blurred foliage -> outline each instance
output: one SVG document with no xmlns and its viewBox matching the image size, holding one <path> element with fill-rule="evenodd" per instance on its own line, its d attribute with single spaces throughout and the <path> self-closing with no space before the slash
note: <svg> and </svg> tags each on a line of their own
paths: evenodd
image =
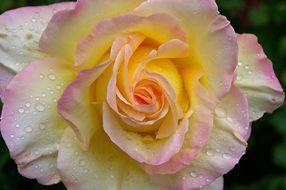
<svg viewBox="0 0 286 190">
<path fill-rule="evenodd" d="M 286 106 L 285 104 L 272 115 L 266 115 L 261 119 L 253 123 L 253 129 L 246 155 L 241 160 L 237 166 L 229 173 L 225 177 L 225 190 L 286 190 Z M 224 15 L 230 20 L 233 26 L 238 33 L 253 33 L 258 36 L 260 42 L 269 58 L 273 61 L 273 65 L 276 72 L 285 89 L 286 83 L 286 69 L 285 65 L 286 57 L 286 0 L 217 0 L 220 11 Z M 20 176 L 17 171 L 15 163 L 9 157 L 8 151 L 2 139 L 0 137 L 0 189 L 3 190 L 63 190 L 65 189 L 62 184 L 46 187 L 37 184 L 35 180 L 30 180 Z M 30 5 L 43 5 L 51 3 L 60 2 L 53 0 L 0 0 L 0 13 L 13 8 Z"/>
</svg>

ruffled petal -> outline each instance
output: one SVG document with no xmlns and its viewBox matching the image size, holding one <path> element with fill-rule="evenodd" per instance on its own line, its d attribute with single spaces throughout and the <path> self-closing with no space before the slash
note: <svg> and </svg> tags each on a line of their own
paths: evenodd
<svg viewBox="0 0 286 190">
<path fill-rule="evenodd" d="M 57 172 L 56 159 L 58 148 L 58 144 L 65 128 L 64 120 L 57 114 L 56 103 L 66 85 L 73 77 L 73 72 L 63 63 L 58 60 L 52 59 L 44 59 L 33 62 L 17 74 L 8 85 L 4 93 L 3 100 L 4 104 L 2 114 L 2 119 L 0 123 L 1 131 L 3 137 L 9 149 L 11 156 L 15 161 L 21 174 L 29 178 L 36 178 L 39 183 L 47 185 L 56 183 L 60 181 L 60 177 Z"/>
<path fill-rule="evenodd" d="M 162 186 L 163 187 L 173 189 L 182 189 L 182 190 L 199 188 L 206 186 L 219 177 L 231 170 L 239 160 L 244 153 L 247 145 L 246 141 L 242 135 L 245 134 L 244 129 L 249 129 L 248 117 L 246 99 L 243 93 L 237 88 L 233 86 L 230 92 L 222 101 L 219 105 L 220 109 L 226 110 L 227 115 L 223 115 L 220 111 L 216 113 L 214 124 L 211 135 L 207 144 L 192 161 L 191 164 L 178 172 L 173 174 L 161 175 L 155 175 L 151 176 L 153 182 Z M 244 113 L 238 114 L 236 112 L 243 112 Z M 235 111 L 231 110 L 235 108 Z"/>
<path fill-rule="evenodd" d="M 259 119 L 265 112 L 270 113 L 282 105 L 285 96 L 280 84 L 274 73 L 272 63 L 267 57 L 264 52 L 262 48 L 258 42 L 256 36 L 251 34 L 242 34 L 237 36 L 239 47 L 239 60 L 237 70 L 237 78 L 235 82 L 243 92 L 247 94 L 249 104 L 249 108 L 250 120 L 253 121 Z"/>
<path fill-rule="evenodd" d="M 107 135 L 101 130 L 96 131 L 92 139 L 88 150 L 84 151 L 81 146 L 75 135 L 71 129 L 67 129 L 64 134 L 60 145 L 58 157 L 58 166 L 63 182 L 68 189 L 69 190 L 89 190 L 100 189 L 111 190 L 118 189 L 131 190 L 138 189 L 159 190 L 163 189 L 150 183 L 149 178 L 137 164 L 136 162 L 131 159 L 110 141 Z"/>
<path fill-rule="evenodd" d="M 202 66 L 205 73 L 205 84 L 213 96 L 218 100 L 222 98 L 230 89 L 233 79 L 235 68 L 237 64 L 237 58 L 238 52 L 236 36 L 234 31 L 227 19 L 219 14 L 215 1 L 211 0 L 149 0 L 141 4 L 134 12 L 137 14 L 145 16 L 160 12 L 161 13 L 166 13 L 178 19 L 180 25 L 186 33 L 188 41 L 191 61 L 192 64 L 197 64 Z"/>
<path fill-rule="evenodd" d="M 40 45 L 41 49 L 51 55 L 64 58 L 68 60 L 73 60 L 76 50 L 78 44 L 83 37 L 87 36 L 98 23 L 103 20 L 111 18 L 130 11 L 140 4 L 143 0 L 131 0 L 133 1 L 119 0 L 115 1 L 111 0 L 78 0 L 76 6 L 74 10 L 62 12 L 55 15 L 52 19 L 44 33 L 41 39 Z"/>
</svg>

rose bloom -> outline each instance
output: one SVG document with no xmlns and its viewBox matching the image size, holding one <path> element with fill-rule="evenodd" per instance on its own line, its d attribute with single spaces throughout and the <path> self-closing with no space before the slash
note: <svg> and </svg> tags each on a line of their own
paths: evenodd
<svg viewBox="0 0 286 190">
<path fill-rule="evenodd" d="M 214 0 L 78 0 L 77 2 L 63 3 L 39 7 L 26 7 L 6 12 L 0 16 L 0 95 L 4 104 L 2 112 L 1 132 L 20 173 L 27 178 L 35 179 L 43 185 L 51 185 L 62 181 L 69 190 L 160 190 L 165 189 L 178 190 L 204 189 L 223 190 L 223 181 L 222 176 L 232 169 L 245 152 L 250 134 L 250 123 L 258 119 L 266 112 L 270 113 L 279 107 L 284 99 L 284 93 L 273 71 L 272 64 L 264 53 L 255 36 L 250 34 L 236 34 L 227 19 L 219 13 Z"/>
</svg>

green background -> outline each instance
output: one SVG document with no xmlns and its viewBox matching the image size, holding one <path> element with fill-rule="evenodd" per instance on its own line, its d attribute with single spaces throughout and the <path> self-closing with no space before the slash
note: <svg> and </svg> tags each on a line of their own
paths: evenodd
<svg viewBox="0 0 286 190">
<path fill-rule="evenodd" d="M 271 115 L 266 114 L 262 119 L 253 123 L 253 129 L 246 154 L 231 172 L 225 175 L 225 190 L 286 190 L 286 105 L 284 104 L 281 108 Z M 286 11 L 286 0 L 217 0 L 220 11 L 224 15 L 230 20 L 233 26 L 238 33 L 253 33 L 257 35 L 267 55 L 273 62 L 274 68 L 277 75 L 285 89 L 286 81 Z M 15 163 L 10 159 L 8 151 L 2 139 L 0 137 L 0 190 L 65 190 L 62 184 L 47 187 L 39 185 L 35 180 L 30 180 L 23 177 L 18 174 Z M 60 1 L 50 0 L 0 0 L 0 13 L 13 8 L 30 5 L 43 5 Z"/>
</svg>

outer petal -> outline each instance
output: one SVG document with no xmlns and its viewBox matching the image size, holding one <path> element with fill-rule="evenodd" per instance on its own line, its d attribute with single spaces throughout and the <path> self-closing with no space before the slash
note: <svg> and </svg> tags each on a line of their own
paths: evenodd
<svg viewBox="0 0 286 190">
<path fill-rule="evenodd" d="M 10 151 L 11 156 L 18 165 L 19 172 L 23 175 L 29 178 L 36 178 L 42 184 L 48 185 L 56 183 L 60 181 L 60 177 L 57 172 L 56 163 L 56 158 L 59 141 L 65 128 L 64 120 L 58 114 L 56 108 L 56 102 L 66 84 L 70 80 L 73 75 L 71 70 L 57 60 L 49 59 L 43 59 L 30 64 L 12 79 L 4 93 L 3 102 L 4 103 L 0 125 L 2 135 Z"/>
<path fill-rule="evenodd" d="M 284 93 L 279 82 L 274 73 L 272 63 L 266 56 L 262 48 L 258 42 L 256 36 L 248 34 L 237 35 L 239 47 L 239 62 L 237 70 L 237 78 L 235 83 L 239 86 L 242 91 L 247 94 L 249 104 L 250 116 L 250 120 L 253 121 L 259 119 L 266 112 L 270 113 L 279 107 L 283 103 L 284 99 Z"/>
<path fill-rule="evenodd" d="M 38 46 L 40 37 L 54 13 L 62 10 L 74 8 L 74 3 L 60 3 L 48 6 L 36 7 L 29 7 L 21 8 L 5 12 L 4 14 L 0 15 L 0 83 L 0 98 L 3 91 L 13 75 L 14 75 L 18 72 L 29 63 L 37 58 L 45 56 L 44 54 L 39 52 Z"/>
<path fill-rule="evenodd" d="M 4 67 L 0 65 L 0 99 L 2 99 L 2 96 L 5 89 L 7 85 L 12 78 L 15 74 L 16 73 L 10 70 L 11 69 L 4 68 Z"/>
<path fill-rule="evenodd" d="M 130 11 L 140 4 L 143 0 L 134 0 L 130 1 L 122 0 L 78 0 L 75 10 L 62 12 L 54 16 L 51 22 L 48 26 L 41 40 L 40 47 L 46 52 L 50 54 L 68 59 L 73 60 L 75 53 L 77 45 L 82 38 L 86 36 L 91 32 L 93 27 L 101 21 Z"/>
<path fill-rule="evenodd" d="M 246 132 L 240 129 L 249 129 L 246 99 L 244 95 L 235 87 L 232 87 L 231 91 L 222 101 L 219 105 L 221 110 L 222 109 L 226 110 L 226 115 L 221 114 L 221 112 L 217 112 L 214 123 L 214 127 L 209 140 L 207 144 L 195 158 L 188 167 L 185 168 L 174 174 L 160 175 L 156 175 L 152 176 L 152 181 L 164 187 L 176 190 L 177 189 L 181 189 L 183 190 L 197 188 L 206 186 L 219 177 L 231 170 L 239 160 L 244 153 L 247 144 L 242 135 Z M 242 114 L 237 114 L 237 112 L 242 112 Z M 235 108 L 235 111 L 231 110 Z"/>
<path fill-rule="evenodd" d="M 223 181 L 223 177 L 220 177 L 217 179 L 209 185 L 205 187 L 199 189 L 202 190 L 223 190 L 224 185 Z"/>
<path fill-rule="evenodd" d="M 103 131 L 99 130 L 95 133 L 88 150 L 84 151 L 81 147 L 79 142 L 71 130 L 67 129 L 62 139 L 59 150 L 58 161 L 58 167 L 64 183 L 69 190 L 90 190 L 99 189 L 112 190 L 116 189 L 125 190 L 131 190 L 138 189 L 158 190 L 162 189 L 151 184 L 148 177 L 140 167 L 117 147 L 112 143 L 108 137 Z"/>
<path fill-rule="evenodd" d="M 162 13 L 166 13 L 178 19 L 178 21 L 187 35 L 188 40 L 188 44 L 190 44 L 190 53 L 192 64 L 198 64 L 202 66 L 205 72 L 207 81 L 206 84 L 216 99 L 220 99 L 229 91 L 234 75 L 234 71 L 237 64 L 237 57 L 238 51 L 235 33 L 226 18 L 220 15 L 214 0 L 148 0 L 143 3 L 137 8 L 135 9 L 135 13 L 146 16 L 152 14 L 160 12 Z"/>
</svg>

